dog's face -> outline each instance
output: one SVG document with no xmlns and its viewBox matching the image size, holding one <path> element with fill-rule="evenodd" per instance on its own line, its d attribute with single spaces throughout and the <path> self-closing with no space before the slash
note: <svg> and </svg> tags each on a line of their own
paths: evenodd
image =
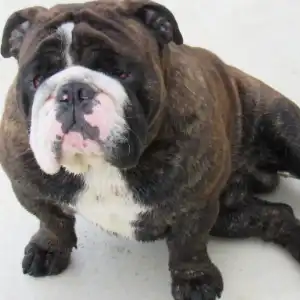
<svg viewBox="0 0 300 300">
<path fill-rule="evenodd" d="M 130 168 L 137 164 L 140 156 L 147 145 L 148 136 L 151 132 L 151 125 L 160 113 L 162 107 L 164 86 L 162 58 L 166 44 L 172 41 L 181 44 L 182 38 L 173 15 L 164 7 L 155 3 L 129 0 L 122 2 L 112 0 L 92 2 L 79 5 L 74 4 L 58 6 L 48 9 L 37 7 L 25 9 L 14 13 L 8 20 L 4 31 L 1 50 L 4 57 L 14 56 L 18 60 L 19 68 L 19 78 L 18 91 L 23 110 L 28 120 L 29 134 L 29 142 L 38 163 L 43 171 L 49 174 L 56 174 L 62 166 L 73 173 L 83 173 L 99 159 L 104 159 L 120 168 Z"/>
</svg>

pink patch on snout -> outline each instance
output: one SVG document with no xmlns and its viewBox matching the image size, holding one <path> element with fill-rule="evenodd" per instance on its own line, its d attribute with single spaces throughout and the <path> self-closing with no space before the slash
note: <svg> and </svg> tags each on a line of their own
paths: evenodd
<svg viewBox="0 0 300 300">
<path fill-rule="evenodd" d="M 62 148 L 63 152 L 81 153 L 84 154 L 95 154 L 99 152 L 99 145 L 94 141 L 88 139 L 84 139 L 82 133 L 72 132 L 67 133 L 69 134 L 64 135 L 63 139 Z"/>
<path fill-rule="evenodd" d="M 51 94 L 47 97 L 46 101 L 55 100 L 55 97 Z"/>
<path fill-rule="evenodd" d="M 104 142 L 109 136 L 116 123 L 120 121 L 121 117 L 117 113 L 113 100 L 110 96 L 104 93 L 100 93 L 96 98 L 97 104 L 93 108 L 92 114 L 86 114 L 84 117 L 85 119 L 90 125 L 99 129 L 99 139 Z"/>
</svg>

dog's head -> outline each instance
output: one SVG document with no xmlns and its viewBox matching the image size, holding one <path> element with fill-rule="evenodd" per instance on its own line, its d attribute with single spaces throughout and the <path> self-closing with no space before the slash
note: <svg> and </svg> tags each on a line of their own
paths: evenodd
<svg viewBox="0 0 300 300">
<path fill-rule="evenodd" d="M 83 173 L 100 158 L 108 161 L 119 168 L 129 168 L 136 165 L 149 140 L 153 126 L 157 121 L 162 110 L 165 89 L 163 60 L 164 52 L 170 42 L 182 45 L 183 41 L 174 16 L 166 7 L 150 1 L 116 0 L 103 0 L 80 4 L 58 5 L 49 9 L 42 7 L 31 7 L 13 13 L 8 19 L 4 29 L 1 50 L 2 57 L 16 57 L 19 67 L 18 90 L 22 109 L 28 121 L 29 137 L 30 146 L 41 169 L 48 174 L 56 174 L 62 166 L 73 173 Z"/>
</svg>

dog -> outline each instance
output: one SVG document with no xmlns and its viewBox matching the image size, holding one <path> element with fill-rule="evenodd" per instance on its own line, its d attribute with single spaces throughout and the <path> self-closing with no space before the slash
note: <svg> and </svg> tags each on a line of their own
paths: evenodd
<svg viewBox="0 0 300 300">
<path fill-rule="evenodd" d="M 18 64 L 17 75 L 8 92 L 0 132 L 0 152 L 1 164 L 10 181 L 17 199 L 28 212 L 39 219 L 41 225 L 26 247 L 22 264 L 23 273 L 36 277 L 55 275 L 64 271 L 69 265 L 72 251 L 76 248 L 75 215 L 79 214 L 111 234 L 143 242 L 165 240 L 168 247 L 172 297 L 176 300 L 211 300 L 221 297 L 223 286 L 222 275 L 207 253 L 207 242 L 210 236 L 237 238 L 257 237 L 285 248 L 296 260 L 300 260 L 300 224 L 289 205 L 262 201 L 257 195 L 274 192 L 280 182 L 279 172 L 287 172 L 300 178 L 300 110 L 293 102 L 263 82 L 224 62 L 215 54 L 205 49 L 186 45 L 174 14 L 165 6 L 151 1 L 117 0 L 104 0 L 77 4 L 57 5 L 51 8 L 35 6 L 16 11 L 8 19 L 4 28 L 0 53 L 5 58 L 14 58 Z"/>
</svg>

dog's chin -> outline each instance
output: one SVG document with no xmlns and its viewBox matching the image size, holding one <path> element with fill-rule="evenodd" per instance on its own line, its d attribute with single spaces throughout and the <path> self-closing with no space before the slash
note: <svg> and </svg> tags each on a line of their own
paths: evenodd
<svg viewBox="0 0 300 300">
<path fill-rule="evenodd" d="M 52 159 L 48 156 L 49 159 L 46 164 L 45 162 L 47 158 L 45 157 L 43 164 L 39 164 L 40 168 L 48 175 L 54 175 L 58 173 L 62 168 L 69 173 L 76 175 L 83 175 L 87 173 L 91 168 L 103 164 L 106 160 L 103 154 L 86 154 L 78 152 L 77 153 L 71 152 L 73 153 L 62 153 L 61 157 L 56 159 Z"/>
<path fill-rule="evenodd" d="M 87 173 L 90 169 L 91 168 L 96 165 L 99 165 L 99 162 L 104 161 L 105 161 L 104 156 L 96 155 L 87 155 L 80 153 L 75 153 L 77 154 L 69 155 L 63 155 L 61 161 L 61 165 L 67 172 L 78 175 Z"/>
<path fill-rule="evenodd" d="M 31 138 L 31 148 L 38 165 L 43 172 L 49 175 L 54 175 L 60 172 L 63 167 L 68 173 L 77 174 L 84 174 L 88 172 L 90 168 L 106 160 L 104 150 L 98 143 L 91 140 L 83 140 L 81 133 L 71 133 L 60 136 L 59 140 L 50 138 L 45 135 L 40 135 L 38 140 L 32 133 Z"/>
</svg>

